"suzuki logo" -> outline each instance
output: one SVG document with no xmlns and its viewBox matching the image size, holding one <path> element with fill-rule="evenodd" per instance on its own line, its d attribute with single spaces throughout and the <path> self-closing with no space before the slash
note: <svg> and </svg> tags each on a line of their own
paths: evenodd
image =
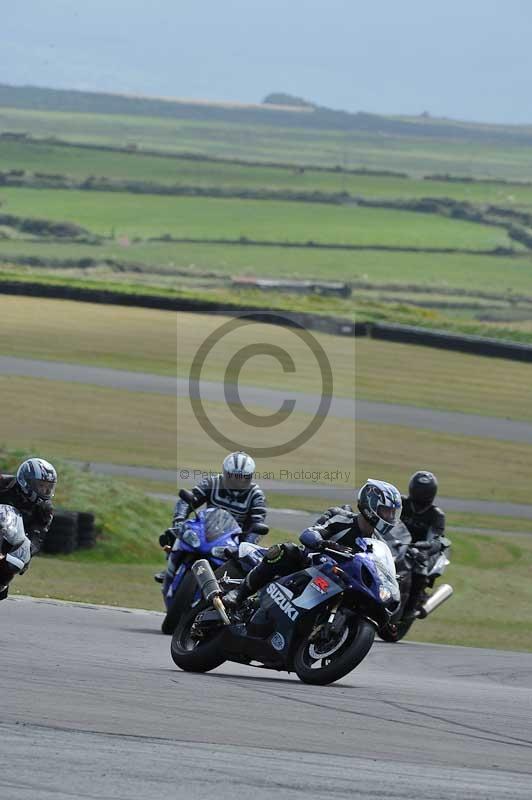
<svg viewBox="0 0 532 800">
<path fill-rule="evenodd" d="M 267 586 L 266 591 L 278 607 L 294 622 L 299 617 L 299 611 L 292 605 L 276 584 L 272 583 Z"/>
</svg>

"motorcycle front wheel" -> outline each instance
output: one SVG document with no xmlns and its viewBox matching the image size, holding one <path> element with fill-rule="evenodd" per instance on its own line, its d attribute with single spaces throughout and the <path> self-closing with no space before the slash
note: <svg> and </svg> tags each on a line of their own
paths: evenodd
<svg viewBox="0 0 532 800">
<path fill-rule="evenodd" d="M 208 672 L 220 666 L 226 659 L 220 646 L 220 640 L 221 630 L 213 631 L 212 637 L 204 640 L 198 640 L 192 636 L 192 628 L 200 609 L 196 607 L 183 615 L 179 624 L 173 635 L 171 643 L 171 656 L 175 664 L 183 670 L 193 672 Z"/>
<path fill-rule="evenodd" d="M 184 611 L 189 609 L 194 599 L 197 588 L 197 584 L 192 573 L 188 572 L 184 576 L 174 596 L 161 625 L 161 630 L 164 635 L 172 635 L 176 628 Z"/>
<path fill-rule="evenodd" d="M 375 635 L 375 626 L 366 619 L 352 618 L 347 623 L 341 634 L 333 639 L 328 643 L 321 641 L 315 645 L 306 637 L 300 641 L 295 650 L 293 663 L 295 672 L 303 683 L 318 685 L 326 685 L 334 682 L 345 676 L 360 664 L 371 648 Z"/>
</svg>

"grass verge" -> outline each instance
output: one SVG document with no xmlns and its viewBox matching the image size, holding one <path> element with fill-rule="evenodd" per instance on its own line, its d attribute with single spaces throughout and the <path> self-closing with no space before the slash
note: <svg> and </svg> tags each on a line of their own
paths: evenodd
<svg viewBox="0 0 532 800">
<path fill-rule="evenodd" d="M 56 506 L 78 511 L 89 511 L 95 514 L 95 523 L 98 533 L 97 545 L 94 549 L 77 551 L 69 560 L 80 562 L 115 562 L 124 564 L 153 563 L 158 561 L 160 552 L 156 537 L 168 526 L 168 521 L 171 516 L 171 504 L 154 500 L 136 491 L 119 480 L 98 476 L 75 468 L 56 456 L 57 449 L 46 454 L 57 468 L 59 477 L 55 502 Z M 0 473 L 11 474 L 22 460 L 28 457 L 27 451 L 0 449 Z"/>
<path fill-rule="evenodd" d="M 63 458 L 175 469 L 177 464 L 185 464 L 193 469 L 208 470 L 222 462 L 228 449 L 215 443 L 203 431 L 185 398 L 180 399 L 178 415 L 174 397 L 104 388 L 39 379 L 3 376 L 0 381 L 4 412 L 11 422 L 10 430 L 3 433 L 4 444 L 36 451 L 61 453 Z M 354 432 L 351 420 L 329 418 L 311 440 L 281 459 L 269 458 L 261 459 L 260 470 L 276 472 L 281 468 L 295 472 L 303 467 L 307 470 L 342 470 L 353 474 L 354 454 Z M 244 425 L 232 415 L 224 404 L 207 402 L 205 406 L 206 412 L 218 430 L 238 441 L 245 437 L 252 445 L 250 449 L 274 444 L 270 429 Z M 311 415 L 294 412 L 287 421 L 276 427 L 275 435 L 281 443 L 288 441 L 308 426 Z M 37 417 L 34 412 L 34 399 L 39 396 L 40 411 Z M 250 409 L 253 413 L 264 414 L 264 409 Z M 43 427 L 42 418 L 48 421 Z M 325 458 L 328 447 L 330 455 Z"/>
<path fill-rule="evenodd" d="M 424 622 L 416 623 L 409 638 L 419 641 L 500 649 L 532 651 L 532 620 L 530 616 L 532 601 L 532 585 L 529 579 L 532 568 L 532 537 L 511 542 L 504 538 L 453 533 L 452 563 L 445 575 L 445 581 L 453 584 L 455 595 Z"/>
<path fill-rule="evenodd" d="M 185 399 L 180 399 L 177 416 L 175 398 L 38 379 L 2 377 L 0 381 L 4 413 L 11 420 L 10 430 L 2 435 L 6 444 L 47 453 L 60 453 L 64 458 L 176 469 L 176 462 L 192 469 L 208 470 L 222 462 L 227 449 L 214 443 L 203 431 Z M 328 417 L 318 432 L 302 446 L 284 457 L 258 459 L 258 470 L 274 479 L 283 469 L 294 473 L 302 469 L 349 473 L 348 484 L 358 485 L 369 476 L 380 476 L 402 487 L 407 476 L 422 467 L 434 469 L 438 474 L 442 490 L 447 496 L 521 503 L 530 503 L 530 466 L 532 462 L 532 445 L 422 430 L 400 426 L 358 422 L 355 427 L 350 420 Z M 215 427 L 250 449 L 274 444 L 269 428 L 250 429 L 235 418 L 224 404 L 207 402 L 204 407 Z M 285 442 L 308 425 L 310 414 L 294 413 L 286 422 L 276 427 L 275 436 Z M 39 397 L 40 413 L 35 415 L 35 397 Z"/>
<path fill-rule="evenodd" d="M 2 300 L 0 331 L 3 355 L 46 359 L 185 377 L 202 341 L 229 318 L 60 300 L 6 296 Z M 387 401 L 437 409 L 527 420 L 532 420 L 532 388 L 529 365 L 502 359 L 489 358 L 412 345 L 383 342 L 362 338 L 354 340 L 315 333 L 315 337 L 324 349 L 333 368 L 336 394 L 370 400 Z M 291 334 L 289 350 L 297 366 L 296 373 L 284 373 L 275 359 L 255 357 L 248 362 L 242 374 L 242 383 L 271 388 L 316 392 L 316 368 L 303 343 Z M 216 356 L 206 360 L 204 376 L 208 380 L 222 380 L 229 360 L 241 346 L 237 332 L 216 345 Z M 289 341 L 283 328 L 256 324 L 245 329 L 251 341 L 262 341 L 286 348 Z"/>
</svg>

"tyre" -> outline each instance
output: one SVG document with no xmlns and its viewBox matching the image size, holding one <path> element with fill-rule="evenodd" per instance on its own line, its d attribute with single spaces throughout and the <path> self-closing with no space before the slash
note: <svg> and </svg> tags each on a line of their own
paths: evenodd
<svg viewBox="0 0 532 800">
<path fill-rule="evenodd" d="M 221 631 L 216 631 L 210 639 L 199 643 L 191 638 L 191 628 L 199 612 L 199 608 L 194 608 L 183 616 L 173 636 L 171 644 L 171 657 L 176 665 L 185 671 L 202 673 L 210 671 L 221 665 L 226 659 L 220 646 Z"/>
<path fill-rule="evenodd" d="M 94 547 L 96 543 L 96 534 L 94 530 L 91 534 L 83 534 L 78 531 L 78 538 L 77 545 L 79 549 L 88 549 Z"/>
<path fill-rule="evenodd" d="M 173 635 L 183 613 L 190 609 L 197 588 L 197 584 L 192 573 L 189 571 L 184 576 L 172 600 L 172 603 L 162 623 L 161 628 L 162 633 L 166 635 Z"/>
<path fill-rule="evenodd" d="M 340 679 L 353 670 L 365 657 L 371 648 L 375 635 L 375 625 L 364 619 L 351 618 L 338 640 L 317 645 L 310 643 L 306 637 L 299 642 L 294 653 L 294 670 L 302 682 L 317 685 L 327 685 Z"/>
<path fill-rule="evenodd" d="M 60 511 L 54 518 L 42 546 L 43 551 L 50 554 L 68 554 L 74 551 L 77 544 L 77 512 Z"/>
<path fill-rule="evenodd" d="M 89 512 L 78 512 L 78 529 L 80 532 L 91 531 L 94 529 L 95 515 Z"/>
</svg>

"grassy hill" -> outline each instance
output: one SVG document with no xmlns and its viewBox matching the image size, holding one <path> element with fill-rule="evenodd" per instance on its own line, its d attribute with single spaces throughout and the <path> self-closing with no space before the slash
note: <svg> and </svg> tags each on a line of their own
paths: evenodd
<svg viewBox="0 0 532 800">
<path fill-rule="evenodd" d="M 0 83 L 0 105 L 12 108 L 63 112 L 157 117 L 178 119 L 267 125 L 315 130 L 331 130 L 379 135 L 447 139 L 461 138 L 471 141 L 532 144 L 532 128 L 524 126 L 509 126 L 468 123 L 444 119 L 434 120 L 426 116 L 416 118 L 384 116 L 362 112 L 353 113 L 312 105 L 294 105 L 265 103 L 261 105 L 253 105 L 195 102 L 180 100 L 72 90 L 62 90 L 31 86 L 12 86 Z"/>
<path fill-rule="evenodd" d="M 0 131 L 16 132 L 82 142 L 163 151 L 177 151 L 251 160 L 403 172 L 420 175 L 432 173 L 517 179 L 532 179 L 532 128 L 523 126 L 500 126 L 421 118 L 402 118 L 331 111 L 327 109 L 296 109 L 197 103 L 81 92 L 0 85 Z"/>
</svg>

